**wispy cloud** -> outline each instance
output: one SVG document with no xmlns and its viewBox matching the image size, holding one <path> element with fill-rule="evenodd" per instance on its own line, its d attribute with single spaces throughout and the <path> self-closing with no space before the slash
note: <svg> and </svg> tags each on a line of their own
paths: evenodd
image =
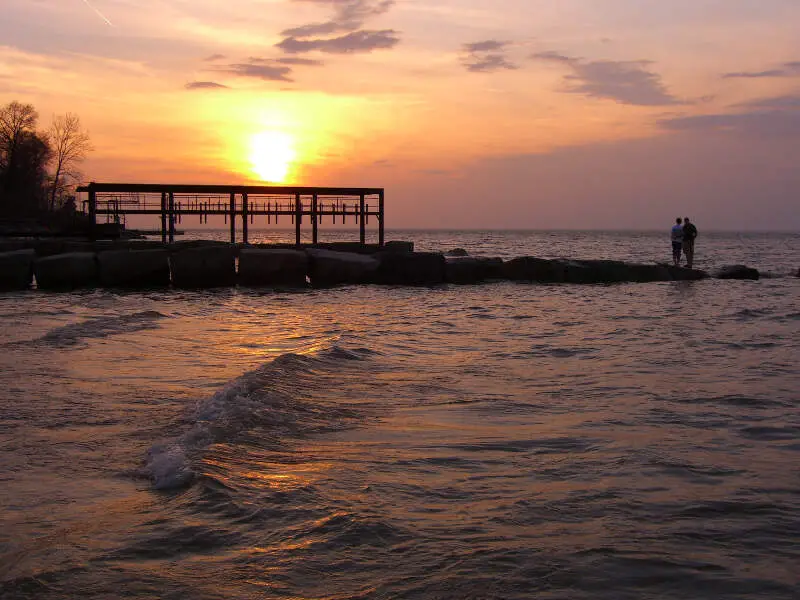
<svg viewBox="0 0 800 600">
<path fill-rule="evenodd" d="M 732 107 L 738 109 L 736 112 L 701 115 L 680 116 L 659 120 L 658 124 L 665 129 L 675 131 L 713 132 L 742 135 L 747 137 L 790 138 L 800 137 L 800 95 L 788 95 L 760 99 L 738 104 Z"/>
<path fill-rule="evenodd" d="M 209 56 L 208 56 L 203 59 L 204 62 L 214 62 L 227 59 L 226 55 L 220 54 L 213 54 Z"/>
<path fill-rule="evenodd" d="M 220 73 L 232 74 L 241 77 L 253 78 L 268 81 L 274 81 L 293 82 L 294 67 L 311 66 L 321 66 L 325 63 L 318 60 L 299 57 L 288 57 L 284 56 L 275 58 L 252 56 L 245 60 L 218 66 L 210 70 Z M 213 86 L 199 86 L 208 88 Z"/>
<path fill-rule="evenodd" d="M 300 39 L 293 37 L 286 38 L 275 46 L 287 53 L 294 54 L 316 51 L 333 54 L 343 54 L 366 53 L 379 49 L 390 49 L 400 42 L 394 30 L 371 31 L 363 30 L 349 33 L 340 37 L 321 39 Z"/>
<path fill-rule="evenodd" d="M 185 89 L 190 90 L 197 90 L 220 89 L 228 89 L 228 86 L 211 81 L 193 81 L 184 85 Z"/>
<path fill-rule="evenodd" d="M 725 73 L 722 77 L 726 79 L 741 78 L 747 79 L 800 77 L 800 61 L 792 61 L 784 63 L 778 67 L 761 71 L 742 71 Z"/>
<path fill-rule="evenodd" d="M 334 13 L 330 20 L 302 25 L 284 30 L 281 34 L 285 39 L 275 45 L 284 52 L 294 54 L 316 51 L 334 54 L 343 54 L 366 53 L 381 49 L 390 49 L 399 43 L 400 39 L 397 31 L 390 29 L 377 30 L 363 29 L 364 24 L 370 19 L 388 12 L 396 0 L 293 0 L 297 2 L 302 2 L 331 7 Z"/>
<path fill-rule="evenodd" d="M 218 69 L 218 71 L 232 74 L 236 76 L 254 78 L 269 81 L 276 81 L 293 82 L 291 75 L 293 69 L 289 66 L 267 62 L 244 62 L 242 63 L 232 63 Z"/>
<path fill-rule="evenodd" d="M 491 39 L 463 44 L 461 62 L 468 71 L 485 73 L 503 70 L 513 70 L 519 67 L 508 60 L 507 52 L 510 42 Z"/>
<path fill-rule="evenodd" d="M 296 2 L 300 2 L 331 6 L 334 10 L 334 16 L 327 21 L 308 24 L 284 30 L 281 34 L 286 37 L 306 37 L 324 35 L 330 35 L 335 33 L 356 31 L 361 28 L 368 19 L 387 13 L 396 2 L 393 0 L 293 0 Z"/>
<path fill-rule="evenodd" d="M 564 92 L 579 94 L 591 97 L 613 100 L 621 104 L 641 106 L 660 106 L 684 104 L 670 93 L 664 84 L 660 75 L 648 69 L 653 62 L 647 60 L 625 61 L 614 61 L 606 60 L 590 61 L 565 55 L 552 51 L 547 51 L 532 55 L 532 59 L 559 64 L 570 69 L 571 73 L 564 76 L 565 85 Z"/>
</svg>

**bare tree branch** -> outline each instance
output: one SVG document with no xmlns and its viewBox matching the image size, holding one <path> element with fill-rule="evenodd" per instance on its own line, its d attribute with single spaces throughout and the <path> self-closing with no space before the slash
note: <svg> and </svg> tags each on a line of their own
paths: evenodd
<svg viewBox="0 0 800 600">
<path fill-rule="evenodd" d="M 79 117 L 71 112 L 61 116 L 55 116 L 48 131 L 48 136 L 53 152 L 53 176 L 50 203 L 50 210 L 56 209 L 56 197 L 62 194 L 69 181 L 75 177 L 78 172 L 77 167 L 93 149 L 88 133 L 82 130 Z"/>
</svg>

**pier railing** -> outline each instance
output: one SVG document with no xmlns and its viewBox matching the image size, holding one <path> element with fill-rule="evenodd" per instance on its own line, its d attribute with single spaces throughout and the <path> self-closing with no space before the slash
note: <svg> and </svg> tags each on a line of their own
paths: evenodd
<svg viewBox="0 0 800 600">
<path fill-rule="evenodd" d="M 92 224 L 96 225 L 98 215 L 104 215 L 108 220 L 123 221 L 129 215 L 160 215 L 162 241 L 174 242 L 176 224 L 182 223 L 184 217 L 197 216 L 200 224 L 207 223 L 210 215 L 222 215 L 230 226 L 231 242 L 236 243 L 236 222 L 240 217 L 242 226 L 242 241 L 248 244 L 248 226 L 256 224 L 257 220 L 266 225 L 279 225 L 282 219 L 295 226 L 297 244 L 301 244 L 301 226 L 306 218 L 312 228 L 312 243 L 318 243 L 319 226 L 326 216 L 332 224 L 345 225 L 349 222 L 359 227 L 361 244 L 366 243 L 366 228 L 371 217 L 377 220 L 379 245 L 384 245 L 384 188 L 362 188 L 194 185 L 91 183 L 76 190 L 89 195 L 85 205 Z"/>
</svg>

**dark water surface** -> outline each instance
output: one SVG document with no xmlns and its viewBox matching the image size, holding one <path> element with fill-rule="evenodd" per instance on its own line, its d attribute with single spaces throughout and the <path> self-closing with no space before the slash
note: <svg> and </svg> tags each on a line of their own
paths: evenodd
<svg viewBox="0 0 800 600">
<path fill-rule="evenodd" d="M 498 284 L 417 288 L 367 286 L 293 292 L 246 290 L 0 294 L 0 598 L 601 598 L 799 598 L 800 589 L 800 279 L 783 277 L 755 282 L 709 281 L 597 286 Z M 418 234 L 419 249 L 461 246 L 488 254 L 593 257 L 662 261 L 651 234 L 512 234 L 506 233 Z M 783 274 L 797 262 L 800 236 L 732 236 L 707 236 L 703 267 L 738 261 Z"/>
</svg>

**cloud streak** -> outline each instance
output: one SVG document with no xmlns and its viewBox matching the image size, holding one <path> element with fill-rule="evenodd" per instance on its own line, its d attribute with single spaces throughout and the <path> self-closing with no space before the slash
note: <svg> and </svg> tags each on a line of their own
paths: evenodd
<svg viewBox="0 0 800 600">
<path fill-rule="evenodd" d="M 293 0 L 297 2 L 310 3 L 333 8 L 334 15 L 327 21 L 311 23 L 287 29 L 281 32 L 284 39 L 275 46 L 287 54 L 299 54 L 317 51 L 332 54 L 345 54 L 368 53 L 376 50 L 391 49 L 400 42 L 398 32 L 392 29 L 374 30 L 362 28 L 368 20 L 386 13 L 395 4 L 395 0 Z"/>
<path fill-rule="evenodd" d="M 693 132 L 736 134 L 753 138 L 800 138 L 800 94 L 759 99 L 736 105 L 738 112 L 701 115 L 682 116 L 659 120 L 658 125 L 667 130 L 674 131 L 695 131 Z"/>
<path fill-rule="evenodd" d="M 467 71 L 471 72 L 486 73 L 495 72 L 503 70 L 516 70 L 518 66 L 509 61 L 507 57 L 507 49 L 511 42 L 490 39 L 464 44 L 462 48 L 462 56 L 461 61 Z"/>
<path fill-rule="evenodd" d="M 749 71 L 731 72 L 721 75 L 725 79 L 734 79 L 738 78 L 747 79 L 770 78 L 777 78 L 800 77 L 800 61 L 784 62 L 780 67 L 759 71 Z"/>
<path fill-rule="evenodd" d="M 230 74 L 240 77 L 259 79 L 265 81 L 272 81 L 293 82 L 294 67 L 303 66 L 323 66 L 324 62 L 318 60 L 300 57 L 286 57 L 270 58 L 251 56 L 247 60 L 219 66 L 211 70 L 216 72 Z M 210 85 L 201 85 L 193 89 L 207 89 L 216 86 Z M 203 84 L 211 84 L 214 82 L 196 82 Z"/>
<path fill-rule="evenodd" d="M 228 86 L 211 81 L 193 81 L 184 85 L 185 89 L 190 90 L 198 90 L 221 89 L 228 89 Z"/>
<path fill-rule="evenodd" d="M 660 75 L 648 69 L 652 62 L 647 60 L 621 61 L 600 60 L 590 61 L 565 55 L 552 51 L 545 51 L 530 56 L 535 60 L 553 63 L 569 68 L 572 72 L 564 76 L 565 87 L 563 91 L 595 98 L 607 99 L 622 104 L 640 106 L 662 106 L 684 104 L 670 93 L 664 84 Z"/>
<path fill-rule="evenodd" d="M 295 37 L 287 37 L 275 46 L 289 54 L 297 54 L 315 51 L 332 54 L 345 54 L 368 53 L 374 50 L 392 48 L 400 41 L 394 30 L 371 31 L 367 30 L 362 30 L 349 33 L 340 37 L 321 39 L 299 39 Z"/>
</svg>

